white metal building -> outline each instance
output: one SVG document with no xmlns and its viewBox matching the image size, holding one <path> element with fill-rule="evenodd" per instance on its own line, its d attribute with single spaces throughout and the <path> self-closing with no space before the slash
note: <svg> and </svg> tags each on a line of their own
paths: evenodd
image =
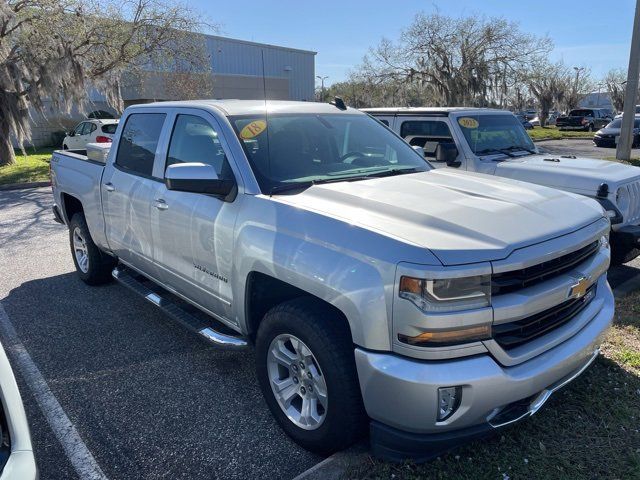
<svg viewBox="0 0 640 480">
<path fill-rule="evenodd" d="M 206 43 L 213 71 L 212 92 L 203 92 L 201 98 L 218 98 L 259 99 L 264 97 L 265 89 L 267 98 L 289 100 L 314 101 L 315 58 L 316 52 L 210 35 L 206 35 Z M 46 119 L 34 113 L 32 128 L 32 136 L 29 144 L 35 146 L 52 145 L 52 133 L 70 129 L 92 111 L 109 111 L 115 113 L 106 103 L 103 97 L 93 91 L 90 95 L 91 103 L 69 115 L 64 115 L 45 105 Z M 125 105 L 155 101 L 179 99 L 179 91 L 169 91 L 165 87 L 163 78 L 172 73 L 157 74 L 153 73 L 144 78 L 138 78 L 126 82 L 122 90 L 122 95 Z"/>
</svg>

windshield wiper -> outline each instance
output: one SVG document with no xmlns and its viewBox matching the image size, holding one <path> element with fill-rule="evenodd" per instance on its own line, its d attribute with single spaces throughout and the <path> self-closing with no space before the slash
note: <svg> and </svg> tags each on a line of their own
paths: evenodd
<svg viewBox="0 0 640 480">
<path fill-rule="evenodd" d="M 476 154 L 481 155 L 485 155 L 498 153 L 503 154 L 507 156 L 512 158 L 517 157 L 507 149 L 506 149 L 487 148 L 480 151 L 476 152 Z"/>
<path fill-rule="evenodd" d="M 525 151 L 531 154 L 535 154 L 538 153 L 529 148 L 521 146 L 511 146 L 504 150 L 516 151 L 514 150 L 520 150 Z"/>
<path fill-rule="evenodd" d="M 365 175 L 349 176 L 334 178 L 319 179 L 303 182 L 288 183 L 274 186 L 270 190 L 270 195 L 272 195 L 288 191 L 306 189 L 314 185 L 333 183 L 357 181 L 366 179 L 420 172 L 425 171 L 416 167 L 411 167 L 407 168 L 398 168 L 371 173 Z"/>
<path fill-rule="evenodd" d="M 379 172 L 370 173 L 363 176 L 362 178 L 370 178 L 390 176 L 400 175 L 404 174 L 415 173 L 425 171 L 416 167 L 408 167 L 406 168 L 396 168 L 388 170 L 384 170 Z"/>
</svg>

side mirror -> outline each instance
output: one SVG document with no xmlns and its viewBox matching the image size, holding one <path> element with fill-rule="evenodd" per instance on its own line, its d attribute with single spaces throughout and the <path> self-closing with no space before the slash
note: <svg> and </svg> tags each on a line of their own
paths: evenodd
<svg viewBox="0 0 640 480">
<path fill-rule="evenodd" d="M 423 157 L 425 157 L 425 151 L 423 147 L 416 145 L 412 146 L 412 148 Z"/>
<path fill-rule="evenodd" d="M 458 154 L 458 150 L 454 143 L 447 142 L 449 143 L 439 143 L 436 148 L 435 155 L 435 160 L 438 162 L 445 162 L 447 166 L 456 168 L 460 166 L 461 162 L 457 160 Z"/>
<path fill-rule="evenodd" d="M 75 136 L 75 132 L 73 131 L 70 132 L 66 134 L 66 135 L 70 137 L 74 137 Z"/>
<path fill-rule="evenodd" d="M 209 165 L 201 163 L 181 163 L 171 165 L 166 169 L 165 178 L 165 186 L 170 190 L 226 196 L 233 192 L 236 186 L 234 181 L 219 179 L 217 173 L 213 167 Z"/>
</svg>

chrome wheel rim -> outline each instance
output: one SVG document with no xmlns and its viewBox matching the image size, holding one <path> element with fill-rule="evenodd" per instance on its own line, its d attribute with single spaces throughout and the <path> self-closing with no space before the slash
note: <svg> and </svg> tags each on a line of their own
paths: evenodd
<svg viewBox="0 0 640 480">
<path fill-rule="evenodd" d="M 73 241 L 73 248 L 76 261 L 79 268 L 83 273 L 88 273 L 89 269 L 89 262 L 87 246 L 86 242 L 79 227 L 75 227 L 72 235 Z"/>
<path fill-rule="evenodd" d="M 328 403 L 326 381 L 321 369 L 314 355 L 307 345 L 295 336 L 288 334 L 281 334 L 273 339 L 270 345 L 267 358 L 267 367 L 270 386 L 278 404 L 290 421 L 300 428 L 307 430 L 314 430 L 320 427 L 326 418 Z"/>
</svg>

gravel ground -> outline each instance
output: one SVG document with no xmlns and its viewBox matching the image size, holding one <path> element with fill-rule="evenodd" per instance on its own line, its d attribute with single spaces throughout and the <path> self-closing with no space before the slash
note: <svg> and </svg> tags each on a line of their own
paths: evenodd
<svg viewBox="0 0 640 480">
<path fill-rule="evenodd" d="M 323 459 L 303 450 L 286 437 L 276 425 L 261 396 L 254 373 L 252 353 L 224 352 L 213 349 L 170 321 L 156 308 L 118 284 L 95 287 L 87 287 L 75 275 L 68 245 L 67 228 L 54 222 L 51 212 L 52 198 L 49 188 L 0 192 L 0 301 L 24 345 L 52 391 L 106 476 L 111 479 L 154 478 L 190 479 L 209 478 L 291 478 Z M 42 480 L 77 478 L 74 470 L 20 375 L 16 370 L 31 427 L 36 456 Z"/>
</svg>

